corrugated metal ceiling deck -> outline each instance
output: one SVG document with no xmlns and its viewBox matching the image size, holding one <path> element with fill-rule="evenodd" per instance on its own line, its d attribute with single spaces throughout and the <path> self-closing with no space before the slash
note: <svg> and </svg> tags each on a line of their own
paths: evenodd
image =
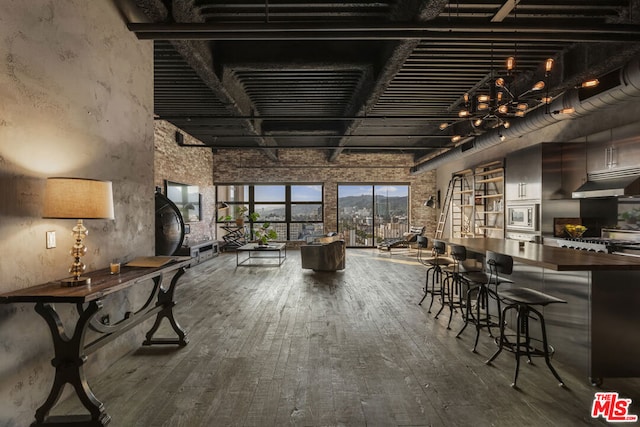
<svg viewBox="0 0 640 427">
<path fill-rule="evenodd" d="M 438 123 L 455 119 L 463 95 L 503 69 L 506 56 L 517 56 L 518 87 L 527 88 L 540 77 L 545 58 L 556 58 L 556 66 L 550 80 L 552 93 L 559 93 L 591 75 L 600 75 L 620 66 L 638 51 L 638 1 L 616 0 L 604 2 L 594 0 L 480 1 L 365 1 L 337 2 L 311 1 L 295 2 L 279 0 L 255 1 L 174 0 L 170 9 L 158 0 L 134 0 L 156 24 L 129 25 L 140 38 L 155 39 L 155 112 L 213 147 L 286 147 L 324 148 L 334 160 L 343 150 L 400 150 L 414 153 L 416 160 L 452 146 L 449 130 L 441 132 Z"/>
</svg>

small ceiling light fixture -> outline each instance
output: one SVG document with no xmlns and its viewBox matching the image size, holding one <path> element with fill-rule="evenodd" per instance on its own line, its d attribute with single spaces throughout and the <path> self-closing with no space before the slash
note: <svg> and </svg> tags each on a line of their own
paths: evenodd
<svg viewBox="0 0 640 427">
<path fill-rule="evenodd" d="M 87 179 L 51 177 L 47 179 L 44 198 L 43 218 L 62 219 L 76 219 L 78 224 L 72 229 L 75 242 L 70 252 L 74 261 L 68 272 L 73 276 L 61 281 L 63 286 L 71 287 L 91 284 L 90 278 L 81 276 L 86 267 L 80 258 L 87 253 L 87 248 L 84 244 L 84 240 L 88 232 L 83 223 L 83 219 L 114 219 L 114 208 L 111 182 Z"/>
<path fill-rule="evenodd" d="M 575 108 L 573 107 L 569 107 L 558 110 L 555 110 L 550 113 L 554 114 L 572 114 L 575 112 Z"/>
<path fill-rule="evenodd" d="M 596 78 L 588 80 L 587 80 L 581 83 L 580 88 L 590 88 L 597 87 L 599 84 L 600 83 L 598 79 Z"/>
</svg>

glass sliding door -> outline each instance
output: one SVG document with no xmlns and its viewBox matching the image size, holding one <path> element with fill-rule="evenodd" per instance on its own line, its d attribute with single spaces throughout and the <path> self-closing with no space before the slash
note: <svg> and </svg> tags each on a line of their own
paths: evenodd
<svg viewBox="0 0 640 427">
<path fill-rule="evenodd" d="M 408 231 L 409 200 L 408 199 L 409 189 L 408 185 L 400 184 L 364 184 L 360 185 L 348 184 L 338 185 L 338 231 L 343 233 L 348 246 L 355 247 L 373 247 L 386 238 L 402 237 L 402 233 Z"/>
<path fill-rule="evenodd" d="M 385 239 L 400 238 L 409 230 L 409 186 L 405 185 L 400 185 L 391 184 L 387 185 L 374 185 L 375 212 L 374 219 L 375 227 L 374 232 L 375 244 L 377 245 Z"/>
</svg>

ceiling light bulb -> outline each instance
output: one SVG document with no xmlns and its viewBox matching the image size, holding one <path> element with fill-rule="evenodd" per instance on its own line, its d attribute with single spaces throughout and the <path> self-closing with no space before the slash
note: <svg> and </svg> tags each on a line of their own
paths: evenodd
<svg viewBox="0 0 640 427">
<path fill-rule="evenodd" d="M 504 87 L 505 82 L 503 78 L 497 78 L 495 81 L 495 85 L 498 87 Z"/>
<path fill-rule="evenodd" d="M 439 129 L 441 130 L 445 130 L 449 125 L 448 123 L 442 123 L 439 125 Z"/>
<path fill-rule="evenodd" d="M 548 58 L 545 63 L 545 73 L 550 73 L 553 67 L 554 63 L 554 59 L 550 58 Z"/>
<path fill-rule="evenodd" d="M 462 118 L 462 117 L 466 117 L 470 114 L 468 110 L 464 110 L 464 109 L 459 111 L 458 116 Z"/>
<path fill-rule="evenodd" d="M 515 57 L 508 57 L 506 60 L 506 67 L 507 71 L 511 71 L 515 69 Z"/>
<path fill-rule="evenodd" d="M 480 102 L 488 102 L 490 99 L 490 95 L 486 94 L 480 94 L 479 96 L 478 94 L 477 101 Z"/>
<path fill-rule="evenodd" d="M 510 123 L 509 121 L 505 121 L 503 124 L 503 126 L 506 130 L 507 129 L 510 127 Z"/>
<path fill-rule="evenodd" d="M 460 135 L 456 135 L 451 138 L 451 140 L 454 144 L 455 143 L 460 141 L 462 137 Z"/>
<path fill-rule="evenodd" d="M 484 102 L 480 103 L 479 103 L 477 107 L 478 110 L 485 110 L 489 108 L 489 104 Z"/>
<path fill-rule="evenodd" d="M 507 114 L 508 112 L 508 106 L 503 104 L 498 107 L 498 112 L 502 114 Z"/>
<path fill-rule="evenodd" d="M 529 106 L 525 103 L 521 103 L 517 104 L 517 109 L 523 111 L 527 109 L 528 107 Z"/>
<path fill-rule="evenodd" d="M 544 89 L 545 85 L 544 81 L 538 81 L 538 82 L 534 84 L 531 90 L 534 91 L 538 91 Z"/>
<path fill-rule="evenodd" d="M 581 87 L 584 88 L 588 88 L 595 87 L 599 85 L 599 80 L 597 79 L 592 79 L 582 82 Z"/>
</svg>

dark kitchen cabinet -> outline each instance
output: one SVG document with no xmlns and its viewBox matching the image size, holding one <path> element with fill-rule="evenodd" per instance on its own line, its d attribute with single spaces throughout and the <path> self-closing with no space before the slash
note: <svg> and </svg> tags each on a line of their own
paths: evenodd
<svg viewBox="0 0 640 427">
<path fill-rule="evenodd" d="M 589 173 L 614 169 L 636 168 L 639 166 L 640 154 L 640 123 L 635 123 L 614 129 L 608 130 L 589 136 L 586 142 L 586 166 Z"/>
<path fill-rule="evenodd" d="M 507 203 L 511 201 L 539 201 L 542 196 L 542 145 L 539 144 L 508 154 L 506 158 L 505 185 L 505 192 Z"/>
</svg>

